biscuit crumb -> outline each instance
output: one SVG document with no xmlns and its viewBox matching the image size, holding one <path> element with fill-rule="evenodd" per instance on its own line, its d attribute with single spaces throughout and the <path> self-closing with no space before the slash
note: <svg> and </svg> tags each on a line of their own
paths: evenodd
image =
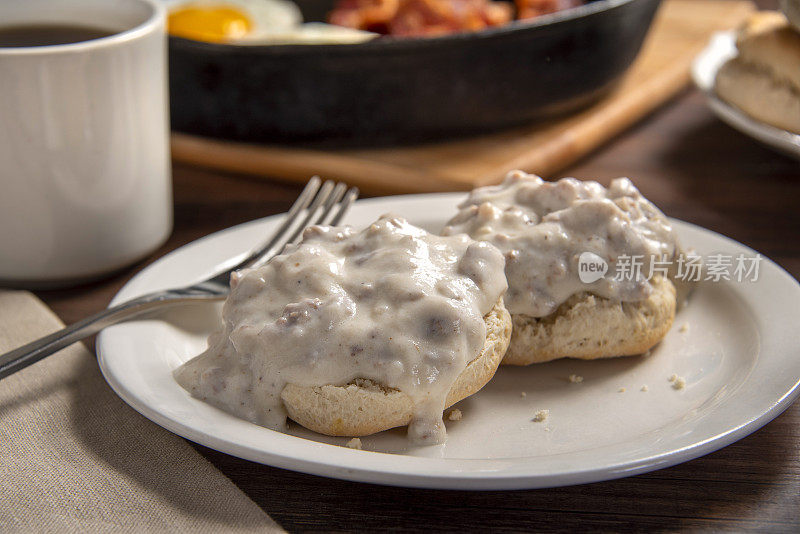
<svg viewBox="0 0 800 534">
<path fill-rule="evenodd" d="M 550 428 L 548 427 L 547 426 L 544 430 L 544 431 L 549 432 L 550 432 Z"/>
<path fill-rule="evenodd" d="M 544 409 L 542 410 L 538 410 L 535 414 L 533 419 L 531 420 L 534 422 L 542 422 L 546 420 L 548 418 L 549 414 L 549 410 Z"/>
<path fill-rule="evenodd" d="M 582 376 L 574 374 L 571 374 L 568 378 L 570 383 L 579 383 L 583 382 L 584 378 Z"/>
<path fill-rule="evenodd" d="M 458 408 L 451 410 L 448 415 L 448 420 L 453 421 L 458 421 L 462 419 L 462 412 Z"/>
<path fill-rule="evenodd" d="M 520 396 L 524 398 L 527 395 L 526 392 L 524 392 L 524 391 L 520 393 Z"/>
<path fill-rule="evenodd" d="M 362 443 L 360 439 L 361 438 L 356 437 L 349 440 L 345 445 L 349 448 L 358 450 L 362 450 Z"/>
<path fill-rule="evenodd" d="M 676 378 L 672 385 L 672 388 L 676 390 L 681 390 L 685 388 L 686 382 L 684 378 L 682 377 L 676 377 Z"/>
<path fill-rule="evenodd" d="M 676 374 L 672 374 L 668 379 L 669 382 L 675 382 L 677 380 L 678 376 Z"/>
<path fill-rule="evenodd" d="M 688 321 L 687 323 L 683 323 L 679 329 L 679 332 L 684 333 L 688 331 L 689 330 L 689 326 Z"/>
<path fill-rule="evenodd" d="M 642 385 L 640 391 L 645 392 L 647 392 L 649 389 L 647 385 Z"/>
<path fill-rule="evenodd" d="M 622 393 L 626 392 L 626 388 L 625 387 L 621 387 L 618 389 L 618 393 Z"/>
</svg>

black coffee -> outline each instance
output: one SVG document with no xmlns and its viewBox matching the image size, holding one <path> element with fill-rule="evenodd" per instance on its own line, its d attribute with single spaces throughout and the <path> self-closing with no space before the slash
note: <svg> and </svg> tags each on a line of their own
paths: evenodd
<svg viewBox="0 0 800 534">
<path fill-rule="evenodd" d="M 89 26 L 66 24 L 37 24 L 35 25 L 20 25 L 0 27 L 0 47 L 26 47 L 55 45 L 75 43 L 110 36 L 117 32 Z"/>
</svg>

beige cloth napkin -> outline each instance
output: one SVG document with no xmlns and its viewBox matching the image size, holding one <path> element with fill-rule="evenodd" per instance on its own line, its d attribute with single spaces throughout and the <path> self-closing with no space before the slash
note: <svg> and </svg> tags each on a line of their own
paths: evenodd
<svg viewBox="0 0 800 534">
<path fill-rule="evenodd" d="M 0 382 L 0 532 L 16 531 L 35 532 L 155 531 L 188 532 L 279 532 L 281 528 L 227 478 L 183 440 L 142 417 L 118 398 L 103 380 L 94 356 L 78 343 Z M 56 316 L 31 293 L 20 291 L 0 291 L 0 353 L 64 326 Z"/>
</svg>

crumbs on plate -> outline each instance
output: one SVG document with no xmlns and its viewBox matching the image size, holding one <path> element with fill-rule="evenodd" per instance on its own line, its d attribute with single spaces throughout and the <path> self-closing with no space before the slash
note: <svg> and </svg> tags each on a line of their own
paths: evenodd
<svg viewBox="0 0 800 534">
<path fill-rule="evenodd" d="M 543 410 L 538 410 L 535 414 L 533 419 L 531 420 L 534 422 L 544 422 L 549 416 L 549 410 L 545 409 L 541 409 Z"/>
</svg>

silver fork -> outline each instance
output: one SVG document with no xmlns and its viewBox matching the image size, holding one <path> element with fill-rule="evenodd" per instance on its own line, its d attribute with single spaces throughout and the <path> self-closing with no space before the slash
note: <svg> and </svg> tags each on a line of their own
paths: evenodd
<svg viewBox="0 0 800 534">
<path fill-rule="evenodd" d="M 348 188 L 346 184 L 327 181 L 320 186 L 319 178 L 313 177 L 288 212 L 282 224 L 271 237 L 232 267 L 223 269 L 202 282 L 187 286 L 149 293 L 104 310 L 49 335 L 6 353 L 0 356 L 0 379 L 28 366 L 48 356 L 73 343 L 97 333 L 105 327 L 137 317 L 158 308 L 199 301 L 219 300 L 227 296 L 230 290 L 229 282 L 231 273 L 241 269 L 261 266 L 282 250 L 285 245 L 296 241 L 305 228 L 313 224 L 338 224 L 358 195 L 358 188 Z"/>
</svg>

